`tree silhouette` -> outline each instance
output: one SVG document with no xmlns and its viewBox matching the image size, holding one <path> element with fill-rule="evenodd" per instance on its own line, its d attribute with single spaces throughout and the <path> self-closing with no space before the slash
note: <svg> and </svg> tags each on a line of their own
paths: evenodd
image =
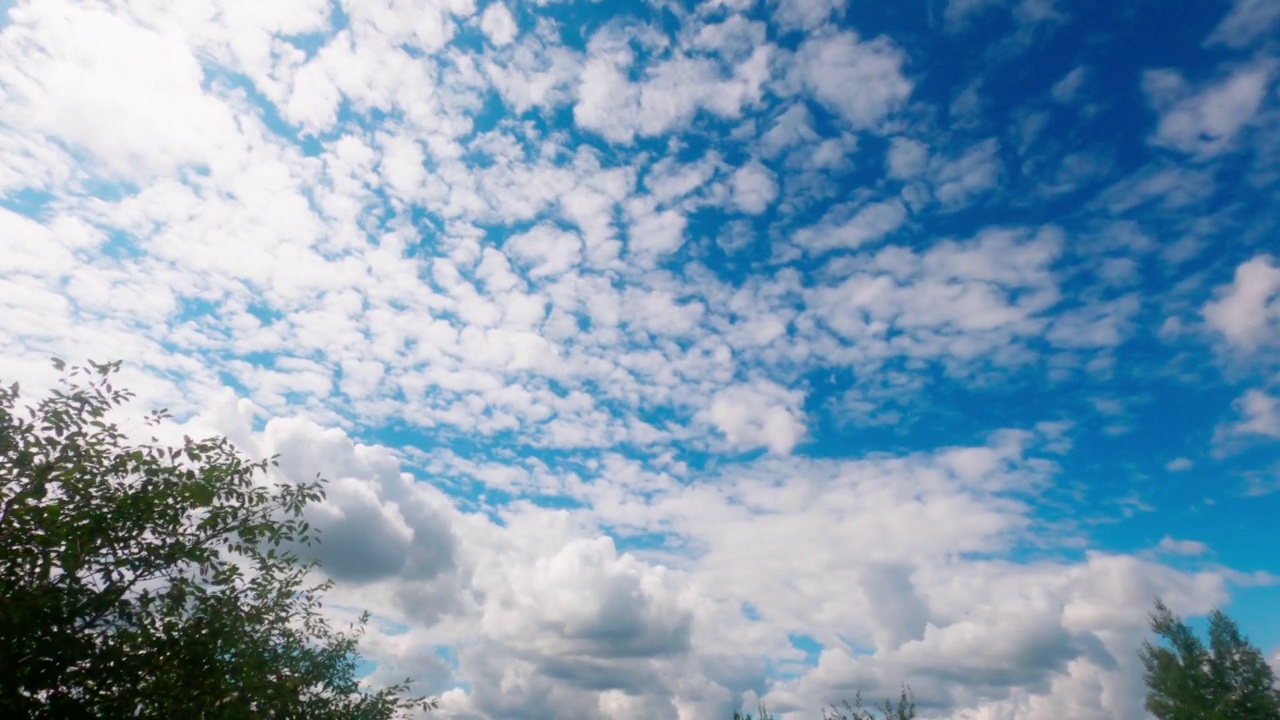
<svg viewBox="0 0 1280 720">
<path fill-rule="evenodd" d="M 1158 645 L 1145 640 L 1140 655 L 1145 668 L 1145 680 L 1148 690 L 1145 704 L 1147 709 L 1160 720 L 1280 720 L 1280 696 L 1274 673 L 1261 652 L 1242 636 L 1235 622 L 1216 609 L 1209 615 L 1208 648 L 1191 629 L 1158 598 L 1150 617 L 1151 630 L 1164 642 Z"/>
</svg>

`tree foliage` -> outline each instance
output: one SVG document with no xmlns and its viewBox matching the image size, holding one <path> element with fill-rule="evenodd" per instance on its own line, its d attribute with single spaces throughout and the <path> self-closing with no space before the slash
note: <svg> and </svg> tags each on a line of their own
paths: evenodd
<svg viewBox="0 0 1280 720">
<path fill-rule="evenodd" d="M 316 541 L 302 509 L 323 497 L 322 482 L 296 484 L 267 481 L 271 460 L 250 462 L 222 438 L 184 441 L 179 447 L 133 442 L 110 419 L 133 395 L 111 385 L 118 362 L 70 369 L 55 361 L 63 375 L 60 388 L 32 405 L 23 405 L 18 385 L 0 389 L 0 718 L 189 718 L 380 719 L 435 705 L 431 700 L 401 698 L 405 685 L 368 693 L 356 680 L 358 625 L 349 632 L 335 631 L 321 613 L 321 595 L 331 586 L 310 581 L 312 564 L 303 563 L 291 549 Z M 165 419 L 162 412 L 147 416 L 151 426 Z"/>
<path fill-rule="evenodd" d="M 1242 636 L 1236 624 L 1218 609 L 1209 615 L 1208 647 L 1193 630 L 1158 599 L 1150 618 L 1151 629 L 1162 641 L 1161 645 L 1145 641 L 1139 654 L 1145 667 L 1145 680 L 1148 690 L 1145 707 L 1160 720 L 1280 720 L 1280 695 L 1274 673 L 1261 652 Z"/>
</svg>

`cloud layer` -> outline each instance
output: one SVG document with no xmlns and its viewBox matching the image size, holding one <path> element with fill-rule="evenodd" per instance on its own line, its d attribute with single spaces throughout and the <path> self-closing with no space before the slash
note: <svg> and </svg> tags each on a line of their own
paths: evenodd
<svg viewBox="0 0 1280 720">
<path fill-rule="evenodd" d="M 925 711 L 977 718 L 1139 717 L 1143 692 L 1135 653 L 1153 595 L 1188 614 L 1231 600 L 1255 621 L 1280 565 L 1248 538 L 1269 525 L 1280 480 L 1280 266 L 1275 249 L 1280 178 L 1280 69 L 1268 3 L 1240 0 L 1180 35 L 1139 11 L 1086 18 L 1051 0 L 949 0 L 911 13 L 828 0 L 634 4 L 534 2 L 216 2 L 181 8 L 134 0 L 83 3 L 44 0 L 0 5 L 0 344 L 6 381 L 49 385 L 48 356 L 120 360 L 144 403 L 173 407 L 186 432 L 223 432 L 253 456 L 282 455 L 282 478 L 331 477 L 329 497 L 312 510 L 336 613 L 372 609 L 371 683 L 415 675 L 452 718 L 722 718 L 762 698 L 783 717 L 800 718 L 860 689 L 875 698 L 910 682 Z M 1280 639 L 1274 618 L 1245 627 L 1272 653 Z"/>
</svg>

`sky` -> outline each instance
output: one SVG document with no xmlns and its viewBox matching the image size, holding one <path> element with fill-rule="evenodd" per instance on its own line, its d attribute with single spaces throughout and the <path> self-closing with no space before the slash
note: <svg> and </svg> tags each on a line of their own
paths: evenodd
<svg viewBox="0 0 1280 720">
<path fill-rule="evenodd" d="M 901 0 L 760 0 L 561 2 L 553 0 L 0 0 L 0 379 L 42 389 L 57 380 L 48 358 L 120 360 L 141 408 L 170 407 L 180 432 L 226 435 L 251 456 L 281 455 L 277 480 L 330 479 L 327 500 L 311 509 L 335 618 L 371 610 L 363 668 L 372 684 L 414 676 L 417 691 L 441 697 L 440 718 L 722 719 L 763 699 L 782 719 L 810 718 L 839 698 L 887 696 L 909 682 L 924 717 L 1057 720 L 1143 717 L 1139 648 L 1153 597 L 1197 622 L 1218 605 L 1280 666 L 1280 270 L 1280 4 L 1270 0 Z"/>
</svg>

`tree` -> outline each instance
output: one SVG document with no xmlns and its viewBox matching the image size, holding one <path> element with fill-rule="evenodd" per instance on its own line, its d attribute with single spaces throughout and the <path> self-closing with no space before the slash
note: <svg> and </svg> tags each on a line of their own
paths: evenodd
<svg viewBox="0 0 1280 720">
<path fill-rule="evenodd" d="M 1145 707 L 1161 720 L 1280 720 L 1280 695 L 1274 673 L 1261 652 L 1244 638 L 1233 621 L 1216 609 L 1209 615 L 1208 648 L 1193 631 L 1158 598 L 1150 617 L 1151 630 L 1165 643 L 1157 645 L 1145 640 L 1140 655 L 1145 668 L 1145 680 L 1148 690 Z"/>
<path fill-rule="evenodd" d="M 226 439 L 186 440 L 178 447 L 132 443 L 111 419 L 133 396 L 111 384 L 119 362 L 69 369 L 56 360 L 62 387 L 32 405 L 22 404 L 18 385 L 0 389 L 0 718 L 242 718 L 378 720 L 435 705 L 433 700 L 401 698 L 409 683 L 370 693 L 356 679 L 358 635 L 367 616 L 349 632 L 335 631 L 321 613 L 321 596 L 331 584 L 310 582 L 312 567 L 290 550 L 314 542 L 314 534 L 302 517 L 305 506 L 323 497 L 322 480 L 301 485 L 267 480 L 271 460 L 248 462 Z M 167 417 L 163 410 L 146 418 L 152 426 Z"/>
</svg>

